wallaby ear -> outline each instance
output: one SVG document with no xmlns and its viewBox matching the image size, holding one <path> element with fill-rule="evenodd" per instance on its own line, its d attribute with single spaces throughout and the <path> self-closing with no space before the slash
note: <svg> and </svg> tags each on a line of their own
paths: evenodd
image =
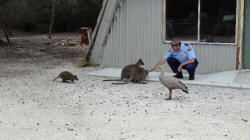
<svg viewBox="0 0 250 140">
<path fill-rule="evenodd" d="M 142 64 L 143 66 L 144 64 L 144 63 L 142 59 L 140 57 L 140 60 Z"/>
</svg>

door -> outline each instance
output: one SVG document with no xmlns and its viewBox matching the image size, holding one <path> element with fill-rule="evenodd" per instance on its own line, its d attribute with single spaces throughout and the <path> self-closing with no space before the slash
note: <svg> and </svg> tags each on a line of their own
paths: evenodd
<svg viewBox="0 0 250 140">
<path fill-rule="evenodd" d="M 245 8 L 244 14 L 245 12 L 244 21 L 244 29 L 243 46 L 243 68 L 248 69 L 250 68 L 250 0 L 245 0 L 245 6 L 244 10 Z"/>
</svg>

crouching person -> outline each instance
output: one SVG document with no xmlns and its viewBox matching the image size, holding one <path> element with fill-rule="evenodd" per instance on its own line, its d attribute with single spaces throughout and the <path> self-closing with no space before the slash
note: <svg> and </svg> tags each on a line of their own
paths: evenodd
<svg viewBox="0 0 250 140">
<path fill-rule="evenodd" d="M 161 65 L 167 61 L 173 72 L 177 74 L 173 76 L 180 79 L 182 79 L 183 78 L 182 69 L 186 69 L 189 75 L 189 80 L 194 80 L 195 76 L 195 70 L 197 67 L 198 66 L 198 62 L 196 58 L 195 53 L 191 45 L 186 43 L 183 43 L 179 41 L 175 40 L 171 41 L 171 49 L 156 65 L 151 68 L 151 72 L 152 71 L 156 70 L 159 65 Z"/>
</svg>

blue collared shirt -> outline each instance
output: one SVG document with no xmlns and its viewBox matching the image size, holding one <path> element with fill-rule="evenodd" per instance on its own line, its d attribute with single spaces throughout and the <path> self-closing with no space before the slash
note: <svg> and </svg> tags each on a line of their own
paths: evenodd
<svg viewBox="0 0 250 140">
<path fill-rule="evenodd" d="M 191 45 L 190 44 L 182 43 L 181 42 L 181 46 L 179 50 L 180 51 L 174 51 L 171 47 L 171 50 L 167 53 L 166 54 L 164 57 L 167 61 L 167 58 L 172 57 L 176 59 L 182 63 L 187 61 L 188 60 L 195 58 L 196 58 L 194 51 Z"/>
</svg>

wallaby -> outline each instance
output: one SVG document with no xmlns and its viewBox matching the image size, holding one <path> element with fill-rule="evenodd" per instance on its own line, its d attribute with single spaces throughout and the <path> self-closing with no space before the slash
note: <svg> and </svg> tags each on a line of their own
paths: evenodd
<svg viewBox="0 0 250 140">
<path fill-rule="evenodd" d="M 54 81 L 59 78 L 63 79 L 62 80 L 62 82 L 67 82 L 69 79 L 73 84 L 75 79 L 76 80 L 78 81 L 78 77 L 75 75 L 74 75 L 71 73 L 67 71 L 64 71 L 60 73 L 53 81 Z"/>
<path fill-rule="evenodd" d="M 113 84 L 127 84 L 129 82 L 139 83 L 142 84 L 147 84 L 144 82 L 147 76 L 148 76 L 149 70 L 145 70 L 144 68 L 137 66 L 138 67 L 134 67 L 131 72 L 131 74 L 128 80 L 124 82 L 112 83 Z"/>
<path fill-rule="evenodd" d="M 111 79 L 101 80 L 104 81 L 126 81 L 130 78 L 132 69 L 135 67 L 139 67 L 140 65 L 144 65 L 143 61 L 141 60 L 143 59 L 139 59 L 135 64 L 131 64 L 124 67 L 121 72 L 121 76 L 120 79 Z"/>
</svg>

